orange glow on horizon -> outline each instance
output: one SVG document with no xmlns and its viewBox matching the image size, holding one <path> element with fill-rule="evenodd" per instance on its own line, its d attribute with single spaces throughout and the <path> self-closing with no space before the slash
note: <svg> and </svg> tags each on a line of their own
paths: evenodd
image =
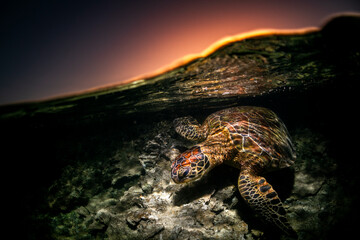
<svg viewBox="0 0 360 240">
<path fill-rule="evenodd" d="M 246 39 L 258 37 L 263 37 L 271 35 L 303 34 L 308 33 L 315 31 L 317 31 L 320 29 L 317 27 L 307 27 L 309 28 L 295 29 L 262 29 L 248 32 L 239 34 L 232 36 L 228 36 L 221 39 L 212 44 L 200 53 L 194 54 L 188 54 L 181 58 L 174 61 L 168 65 L 166 65 L 156 70 L 149 73 L 143 74 L 118 83 L 112 84 L 111 86 L 122 84 L 127 84 L 139 80 L 145 80 L 175 69 L 183 65 L 185 65 L 195 60 L 196 59 L 206 57 L 210 55 L 222 47 L 234 42 L 240 41 Z"/>
<path fill-rule="evenodd" d="M 60 98 L 74 97 L 78 95 L 87 94 L 91 93 L 95 91 L 103 91 L 115 87 L 119 87 L 138 81 L 146 81 L 146 80 L 157 76 L 169 71 L 171 71 L 179 67 L 187 64 L 199 58 L 205 57 L 213 53 L 220 48 L 231 43 L 247 39 L 259 37 L 264 37 L 272 35 L 296 35 L 310 33 L 321 29 L 318 27 L 305 27 L 307 28 L 291 29 L 261 29 L 238 34 L 231 36 L 224 37 L 217 41 L 212 44 L 199 53 L 192 54 L 188 54 L 176 60 L 169 64 L 163 66 L 154 71 L 139 75 L 135 77 L 129 78 L 126 80 L 119 81 L 95 87 L 84 89 L 86 90 L 75 91 L 50 97 L 40 98 L 36 100 L 28 101 L 19 101 L 12 104 L 19 104 L 29 102 L 38 102 L 62 99 Z"/>
<path fill-rule="evenodd" d="M 219 40 L 212 44 L 200 53 L 194 54 L 188 54 L 181 58 L 176 60 L 171 63 L 151 72 L 139 75 L 135 77 L 127 79 L 127 80 L 105 85 L 98 87 L 92 88 L 65 96 L 69 96 L 87 93 L 94 91 L 101 90 L 105 90 L 116 86 L 120 86 L 128 84 L 137 81 L 149 79 L 157 76 L 169 71 L 171 71 L 179 67 L 187 64 L 199 58 L 205 57 L 213 53 L 217 50 L 224 46 L 234 42 L 240 41 L 246 39 L 258 37 L 263 37 L 271 35 L 291 35 L 304 34 L 316 31 L 320 29 L 317 27 L 306 27 L 308 28 L 292 29 L 262 29 L 225 37 Z"/>
<path fill-rule="evenodd" d="M 246 39 L 258 37 L 263 37 L 271 35 L 293 35 L 310 33 L 315 31 L 319 31 L 321 29 L 317 27 L 306 27 L 308 28 L 292 29 L 262 29 L 243 33 L 225 37 L 215 42 L 201 52 L 196 54 L 188 54 L 181 58 L 176 60 L 171 63 L 160 68 L 154 71 L 131 78 L 127 80 L 109 84 L 104 85 L 99 87 L 89 88 L 85 90 L 72 92 L 73 93 L 63 94 L 57 96 L 39 99 L 31 102 L 38 102 L 62 99 L 60 98 L 73 97 L 83 94 L 87 94 L 96 91 L 100 91 L 110 89 L 110 88 L 122 86 L 133 82 L 140 81 L 145 81 L 148 79 L 155 77 L 164 73 L 175 69 L 183 65 L 185 65 L 198 58 L 205 57 L 213 53 L 220 48 L 228 44 Z M 27 101 L 21 101 L 13 104 L 19 104 L 29 102 Z"/>
<path fill-rule="evenodd" d="M 114 4 L 97 4 L 63 3 L 59 9 L 55 3 L 33 5 L 39 12 L 14 6 L 18 15 L 14 17 L 11 11 L 6 15 L 9 23 L 8 34 L 4 34 L 5 42 L 2 46 L 3 70 L 0 74 L 0 104 L 40 101 L 50 99 L 56 99 L 116 87 L 120 89 L 122 85 L 137 81 L 141 81 L 172 70 L 197 58 L 205 57 L 226 44 L 244 39 L 275 34 L 300 34 L 310 31 L 317 31 L 333 14 L 359 10 L 360 5 L 352 0 L 345 0 L 341 2 L 323 0 L 319 2 L 310 1 L 244 1 L 228 0 L 220 1 L 210 0 L 187 1 L 131 1 Z M 43 14 L 39 14 L 41 9 L 48 9 Z M 66 16 L 62 15 L 65 9 L 69 10 Z"/>
</svg>

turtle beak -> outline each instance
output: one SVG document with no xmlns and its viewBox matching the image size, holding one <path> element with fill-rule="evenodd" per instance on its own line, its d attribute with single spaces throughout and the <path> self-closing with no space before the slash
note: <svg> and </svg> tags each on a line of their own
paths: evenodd
<svg viewBox="0 0 360 240">
<path fill-rule="evenodd" d="M 171 173 L 171 177 L 174 182 L 178 184 L 179 182 L 180 184 L 177 174 L 172 171 Z"/>
</svg>

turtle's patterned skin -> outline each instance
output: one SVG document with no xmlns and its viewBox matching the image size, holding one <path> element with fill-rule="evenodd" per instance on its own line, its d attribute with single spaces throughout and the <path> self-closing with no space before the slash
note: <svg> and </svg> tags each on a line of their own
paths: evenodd
<svg viewBox="0 0 360 240">
<path fill-rule="evenodd" d="M 199 125 L 196 120 L 190 117 L 179 118 L 174 121 L 175 129 L 179 134 L 187 139 L 200 142 L 190 149 L 179 155 L 172 164 L 171 169 L 171 176 L 175 183 L 183 183 L 198 179 L 217 165 L 224 163 L 240 169 L 240 175 L 238 181 L 238 187 L 241 194 L 245 200 L 252 208 L 263 216 L 267 221 L 272 222 L 288 234 L 295 234 L 287 220 L 285 211 L 281 201 L 273 188 L 265 179 L 259 175 L 267 171 L 291 166 L 294 162 L 295 156 L 294 149 L 290 140 L 289 135 L 285 126 L 275 113 L 268 109 L 257 107 L 245 106 L 225 109 L 212 114 L 207 118 L 202 125 Z"/>
</svg>

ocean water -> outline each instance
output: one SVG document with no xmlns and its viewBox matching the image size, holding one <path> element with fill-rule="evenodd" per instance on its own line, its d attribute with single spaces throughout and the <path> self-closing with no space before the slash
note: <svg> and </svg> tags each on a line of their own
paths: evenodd
<svg viewBox="0 0 360 240">
<path fill-rule="evenodd" d="M 178 185 L 171 181 L 170 168 L 172 160 L 180 153 L 194 144 L 181 138 L 174 130 L 173 119 L 189 115 L 201 122 L 211 113 L 231 106 L 259 106 L 271 109 L 281 118 L 287 127 L 295 147 L 297 156 L 294 166 L 264 175 L 273 186 L 284 203 L 288 218 L 299 239 L 317 239 L 346 238 L 355 233 L 359 211 L 357 187 L 359 181 L 356 140 L 357 136 L 357 82 L 360 78 L 360 51 L 352 30 L 360 26 L 358 18 L 340 18 L 325 26 L 321 31 L 297 35 L 268 36 L 232 43 L 206 57 L 150 79 L 79 95 L 42 102 L 0 107 L 1 131 L 3 138 L 3 183 L 10 234 L 25 239 L 293 239 L 265 222 L 249 208 L 238 192 L 237 187 L 238 170 L 227 166 L 220 166 L 214 169 L 202 180 L 192 184 Z"/>
</svg>

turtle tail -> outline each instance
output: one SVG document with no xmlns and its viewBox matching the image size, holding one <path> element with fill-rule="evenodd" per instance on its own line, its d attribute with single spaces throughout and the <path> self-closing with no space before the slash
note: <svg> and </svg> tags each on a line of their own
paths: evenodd
<svg viewBox="0 0 360 240">
<path fill-rule="evenodd" d="M 257 212 L 264 217 L 266 221 L 273 223 L 287 234 L 292 236 L 296 235 L 295 231 L 291 227 L 286 217 L 286 213 L 282 203 L 276 192 L 268 182 L 262 177 L 254 175 L 246 170 L 241 172 L 239 177 L 238 184 L 239 190 L 242 196 L 249 205 Z"/>
</svg>

